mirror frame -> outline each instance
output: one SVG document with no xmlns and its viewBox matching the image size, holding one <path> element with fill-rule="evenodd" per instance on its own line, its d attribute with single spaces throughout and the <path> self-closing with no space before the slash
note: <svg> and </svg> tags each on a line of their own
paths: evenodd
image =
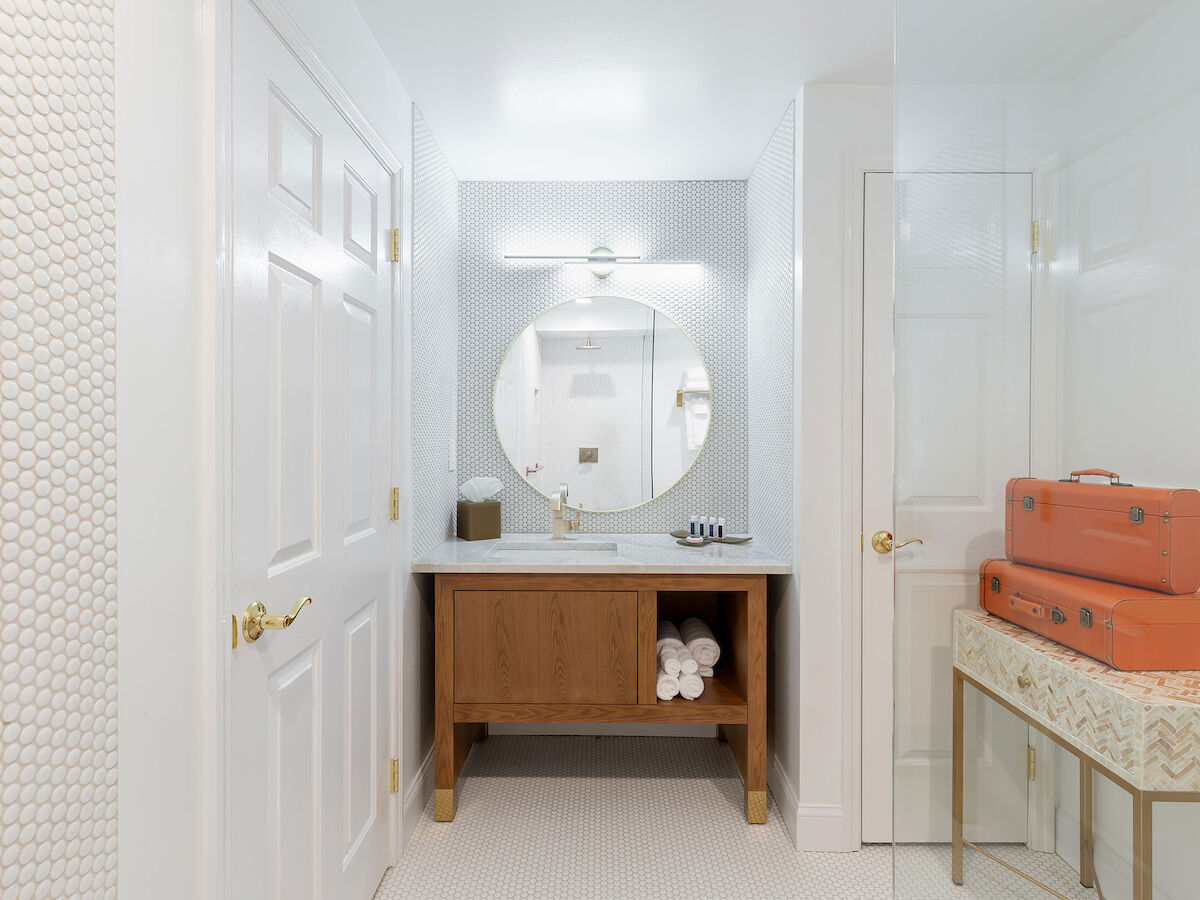
<svg viewBox="0 0 1200 900">
<path fill-rule="evenodd" d="M 692 336 L 673 318 L 653 304 L 637 298 L 612 294 L 588 293 L 572 297 L 547 307 L 523 325 L 509 341 L 501 358 L 492 381 L 492 418 L 493 432 L 505 458 L 512 470 L 523 483 L 549 501 L 551 495 L 529 480 L 513 460 L 500 435 L 500 428 L 496 412 L 496 395 L 501 373 L 515 345 L 525 331 L 547 313 L 583 298 L 595 300 L 613 299 L 636 303 L 660 315 L 677 328 L 693 349 L 703 368 L 709 385 L 709 423 L 703 440 L 693 459 L 669 486 L 643 501 L 624 507 L 609 509 L 594 509 L 567 502 L 565 506 L 578 512 L 600 515 L 625 512 L 642 507 L 664 496 L 677 487 L 697 463 L 708 444 L 717 407 L 717 395 L 707 362 Z"/>
</svg>

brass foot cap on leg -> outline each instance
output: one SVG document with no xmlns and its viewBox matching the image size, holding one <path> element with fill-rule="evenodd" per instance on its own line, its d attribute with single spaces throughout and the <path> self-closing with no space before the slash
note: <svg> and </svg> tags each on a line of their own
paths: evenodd
<svg viewBox="0 0 1200 900">
<path fill-rule="evenodd" d="M 434 821 L 445 822 L 453 821 L 455 813 L 455 789 L 434 789 Z"/>
<path fill-rule="evenodd" d="M 746 815 L 748 824 L 765 824 L 767 820 L 767 791 L 746 791 Z"/>
</svg>

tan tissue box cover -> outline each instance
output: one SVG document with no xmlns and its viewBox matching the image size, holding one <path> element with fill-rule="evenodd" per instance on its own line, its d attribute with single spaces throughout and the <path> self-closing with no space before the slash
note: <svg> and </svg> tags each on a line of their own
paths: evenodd
<svg viewBox="0 0 1200 900">
<path fill-rule="evenodd" d="M 457 503 L 457 534 L 460 539 L 470 540 L 498 539 L 501 533 L 500 518 L 500 502 L 495 500 L 475 502 L 460 499 Z"/>
</svg>

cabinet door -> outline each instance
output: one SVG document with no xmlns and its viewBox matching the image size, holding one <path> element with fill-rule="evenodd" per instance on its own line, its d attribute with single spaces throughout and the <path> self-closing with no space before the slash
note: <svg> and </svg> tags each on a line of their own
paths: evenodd
<svg viewBox="0 0 1200 900">
<path fill-rule="evenodd" d="M 509 702 L 553 703 L 633 704 L 637 702 L 636 592 L 548 591 L 456 591 L 454 597 L 454 694 L 456 702 L 495 703 Z"/>
</svg>

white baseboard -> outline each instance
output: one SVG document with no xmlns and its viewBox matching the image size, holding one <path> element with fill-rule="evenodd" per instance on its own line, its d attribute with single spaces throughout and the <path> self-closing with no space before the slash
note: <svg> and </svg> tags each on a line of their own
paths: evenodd
<svg viewBox="0 0 1200 900">
<path fill-rule="evenodd" d="M 802 804 L 798 801 L 795 790 L 776 756 L 770 753 L 768 760 L 768 787 L 797 849 L 803 851 L 832 852 L 852 852 L 861 849 L 860 844 L 847 845 L 844 806 L 836 804 Z"/>
<path fill-rule="evenodd" d="M 401 839 L 400 843 L 401 853 L 405 851 L 409 839 L 414 832 L 423 811 L 433 791 L 434 783 L 434 749 L 431 745 L 417 773 L 410 782 L 405 791 L 402 805 L 401 824 Z"/>
<path fill-rule="evenodd" d="M 836 852 L 851 852 L 859 850 L 859 846 L 850 847 L 846 845 L 845 832 L 846 826 L 844 809 L 841 805 L 829 804 L 801 804 L 797 806 L 796 821 L 796 841 L 798 849 L 805 851 Z"/>
<path fill-rule="evenodd" d="M 487 730 L 490 735 L 580 735 L 589 736 L 600 735 L 688 737 L 716 738 L 716 726 L 708 724 L 672 724 L 650 723 L 611 724 L 535 723 L 490 723 Z"/>
<path fill-rule="evenodd" d="M 1102 839 L 1093 830 L 1093 854 L 1095 869 L 1106 900 L 1126 900 L 1132 896 L 1133 867 L 1131 859 L 1124 853 Z M 1078 873 L 1080 866 L 1079 842 L 1080 836 L 1080 824 L 1077 818 L 1059 806 L 1055 811 L 1055 852 Z M 1175 900 L 1156 883 L 1153 894 L 1155 900 Z"/>
<path fill-rule="evenodd" d="M 769 756 L 768 775 L 768 787 L 794 845 L 797 841 L 797 816 L 798 802 L 793 788 L 790 781 L 780 765 L 776 755 L 772 752 Z"/>
</svg>

